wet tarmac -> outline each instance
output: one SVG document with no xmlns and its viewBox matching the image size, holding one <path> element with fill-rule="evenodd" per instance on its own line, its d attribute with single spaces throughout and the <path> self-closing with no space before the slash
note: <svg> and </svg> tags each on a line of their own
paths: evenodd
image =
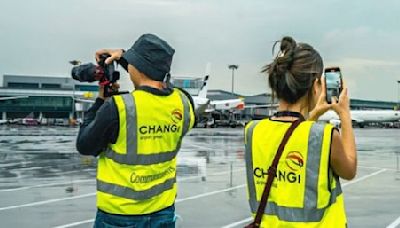
<svg viewBox="0 0 400 228">
<path fill-rule="evenodd" d="M 59 127 L 46 128 L 36 127 L 18 127 L 0 126 L 0 227 L 92 227 L 95 213 L 95 182 L 96 168 L 95 159 L 79 156 L 75 149 L 75 140 L 78 129 Z M 179 155 L 178 178 L 178 197 L 176 203 L 177 215 L 177 227 L 242 227 L 249 222 L 250 216 L 246 193 L 245 180 L 243 136 L 243 129 L 193 129 L 184 141 Z M 400 158 L 400 129 L 356 129 L 359 163 L 358 174 L 355 180 L 348 182 L 343 181 L 346 208 L 350 227 L 391 227 L 400 227 L 400 173 L 398 166 Z"/>
</svg>

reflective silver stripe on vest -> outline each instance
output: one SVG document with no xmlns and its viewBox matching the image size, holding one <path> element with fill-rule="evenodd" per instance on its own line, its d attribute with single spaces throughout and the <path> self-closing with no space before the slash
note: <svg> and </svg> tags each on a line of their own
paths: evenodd
<svg viewBox="0 0 400 228">
<path fill-rule="evenodd" d="M 182 128 L 182 134 L 179 140 L 175 149 L 171 151 L 161 151 L 156 154 L 138 154 L 137 145 L 137 120 L 135 100 L 133 94 L 125 94 L 121 96 L 125 104 L 126 116 L 127 136 L 126 140 L 127 144 L 127 154 L 121 154 L 113 151 L 111 147 L 108 147 L 105 152 L 105 156 L 110 159 L 116 162 L 121 164 L 134 165 L 148 165 L 166 162 L 171 160 L 175 158 L 180 148 L 182 139 L 184 135 L 188 132 L 190 125 L 190 105 L 188 100 L 185 95 L 180 94 L 183 105 L 184 116 Z"/>
<path fill-rule="evenodd" d="M 317 208 L 317 203 L 318 197 L 317 193 L 318 189 L 318 180 L 320 165 L 323 137 L 324 125 L 320 124 L 314 123 L 311 127 L 309 135 L 308 144 L 308 152 L 306 164 L 307 164 L 306 175 L 306 181 L 304 201 L 303 205 L 305 209 L 312 208 Z"/>
<path fill-rule="evenodd" d="M 336 202 L 336 198 L 342 193 L 340 183 L 336 175 L 336 188 L 332 190 L 329 205 L 321 209 L 317 209 L 318 189 L 318 179 L 323 139 L 324 125 L 315 123 L 311 127 L 308 144 L 308 150 L 305 193 L 304 202 L 304 208 L 300 208 L 279 206 L 274 202 L 269 201 L 264 214 L 275 215 L 281 220 L 291 222 L 317 222 L 322 219 L 326 209 L 332 204 Z M 259 203 L 256 199 L 256 194 L 253 173 L 252 146 L 253 130 L 256 124 L 254 124 L 248 128 L 246 150 L 246 158 L 247 174 L 249 193 L 249 201 L 252 212 L 256 214 Z"/>
<path fill-rule="evenodd" d="M 184 136 L 188 133 L 190 125 L 190 102 L 188 98 L 181 92 L 179 92 L 183 104 L 184 116 L 184 120 L 183 124 L 182 135 Z"/>
<path fill-rule="evenodd" d="M 248 126 L 246 134 L 245 155 L 246 167 L 247 167 L 246 171 L 247 175 L 247 184 L 249 189 L 248 194 L 249 192 L 249 199 L 251 203 L 253 201 L 256 202 L 256 196 L 254 179 L 253 170 L 252 147 L 253 132 L 255 127 L 259 122 L 260 121 L 253 121 L 249 127 Z M 255 204 L 250 203 L 251 211 L 256 212 L 258 207 L 252 207 L 256 205 Z"/>
<path fill-rule="evenodd" d="M 269 201 L 265 210 L 265 214 L 272 215 L 276 215 L 280 220 L 290 222 L 317 222 L 321 221 L 324 215 L 326 209 L 331 205 L 335 203 L 337 198 L 342 192 L 340 186 L 332 190 L 331 195 L 330 204 L 325 207 L 320 209 L 314 208 L 299 208 L 279 206 L 274 202 Z M 254 200 L 250 200 L 250 204 L 251 208 L 256 208 L 251 212 L 256 213 L 260 202 Z"/>
<path fill-rule="evenodd" d="M 133 189 L 115 184 L 108 183 L 97 179 L 97 190 L 103 192 L 111 194 L 115 196 L 118 196 L 123 198 L 135 200 L 137 201 L 150 199 L 160 194 L 165 191 L 169 190 L 173 188 L 175 183 L 176 183 L 176 178 L 171 178 L 160 184 L 156 185 L 149 189 L 141 191 L 136 191 Z"/>
</svg>

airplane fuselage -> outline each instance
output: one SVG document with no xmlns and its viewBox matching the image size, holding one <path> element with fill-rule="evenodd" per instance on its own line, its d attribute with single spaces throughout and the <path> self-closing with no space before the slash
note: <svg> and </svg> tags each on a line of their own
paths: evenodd
<svg viewBox="0 0 400 228">
<path fill-rule="evenodd" d="M 388 122 L 399 121 L 400 119 L 400 111 L 384 110 L 351 110 L 350 112 L 352 120 L 353 121 L 357 123 L 371 123 Z M 318 119 L 321 121 L 340 120 L 338 115 L 333 111 L 328 111 Z"/>
</svg>

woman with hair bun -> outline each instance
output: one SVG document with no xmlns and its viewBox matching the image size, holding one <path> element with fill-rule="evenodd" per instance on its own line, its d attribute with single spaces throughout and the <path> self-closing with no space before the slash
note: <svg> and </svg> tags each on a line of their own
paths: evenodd
<svg viewBox="0 0 400 228">
<path fill-rule="evenodd" d="M 311 46 L 305 43 L 297 43 L 292 37 L 284 37 L 280 42 L 280 51 L 274 61 L 263 68 L 262 72 L 267 74 L 270 87 L 274 97 L 278 98 L 279 102 L 278 110 L 272 117 L 259 121 L 252 121 L 245 127 L 245 135 L 247 183 L 250 207 L 256 220 L 248 227 L 346 227 L 347 222 L 344 205 L 343 195 L 339 178 L 350 180 L 356 176 L 357 158 L 354 133 L 352 127 L 347 89 L 344 87 L 338 99 L 332 98 L 332 104 L 326 103 L 326 92 L 325 83 L 322 77 L 323 69 L 323 60 L 317 51 Z M 339 115 L 342 127 L 341 132 L 330 124 L 315 123 L 323 113 L 331 109 Z"/>
</svg>

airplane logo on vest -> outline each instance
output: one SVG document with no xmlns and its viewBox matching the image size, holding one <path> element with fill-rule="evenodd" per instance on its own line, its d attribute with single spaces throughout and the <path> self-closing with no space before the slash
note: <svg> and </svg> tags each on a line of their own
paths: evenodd
<svg viewBox="0 0 400 228">
<path fill-rule="evenodd" d="M 182 121 L 183 117 L 182 111 L 178 109 L 175 109 L 171 114 L 171 118 L 174 123 L 180 123 L 178 122 Z"/>
<path fill-rule="evenodd" d="M 304 165 L 304 161 L 303 157 L 301 153 L 297 151 L 292 151 L 288 153 L 285 160 L 286 164 L 291 170 L 296 172 L 297 171 L 301 169 Z"/>
<path fill-rule="evenodd" d="M 285 159 L 285 162 L 287 166 L 291 171 L 279 170 L 277 172 L 275 178 L 276 176 L 277 181 L 280 181 L 292 183 L 301 183 L 301 179 L 302 179 L 300 174 L 296 174 L 304 165 L 304 161 L 303 157 L 300 152 L 296 151 L 292 151 L 290 152 L 289 152 Z M 268 172 L 262 168 L 258 167 L 256 167 L 253 171 L 254 176 L 265 179 L 268 174 Z"/>
</svg>

